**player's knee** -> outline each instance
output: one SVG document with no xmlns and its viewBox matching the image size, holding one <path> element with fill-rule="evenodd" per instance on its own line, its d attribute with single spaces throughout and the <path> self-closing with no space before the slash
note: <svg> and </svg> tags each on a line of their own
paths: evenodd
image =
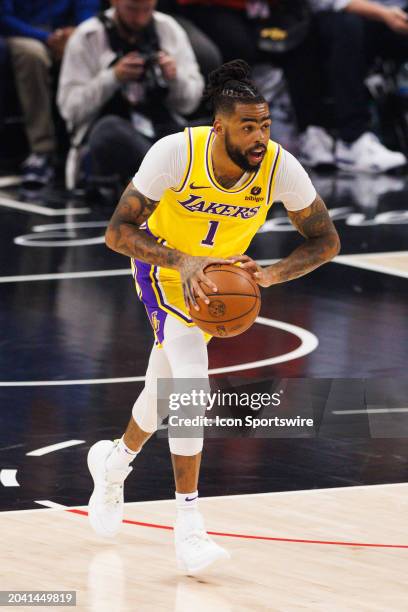
<svg viewBox="0 0 408 612">
<path fill-rule="evenodd" d="M 134 404 L 132 411 L 132 417 L 140 428 L 144 431 L 149 433 L 153 433 L 158 430 L 158 426 L 162 419 L 158 417 L 157 406 L 157 396 L 154 396 L 146 392 L 144 388 Z"/>
<path fill-rule="evenodd" d="M 201 452 L 203 448 L 203 438 L 184 438 L 170 437 L 169 435 L 169 445 L 171 453 L 176 455 L 187 456 L 192 456 L 197 454 Z"/>
<path fill-rule="evenodd" d="M 206 364 L 198 363 L 180 363 L 173 367 L 173 377 L 176 379 L 204 379 L 206 382 L 208 379 L 208 370 Z"/>
</svg>

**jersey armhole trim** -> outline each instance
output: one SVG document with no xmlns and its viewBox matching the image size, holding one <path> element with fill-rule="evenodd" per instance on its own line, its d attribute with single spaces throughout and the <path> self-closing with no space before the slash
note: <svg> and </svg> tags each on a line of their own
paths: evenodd
<svg viewBox="0 0 408 612">
<path fill-rule="evenodd" d="M 281 156 L 281 152 L 282 148 L 279 144 L 278 146 L 274 162 L 272 166 L 269 182 L 267 195 L 266 202 L 268 208 L 272 202 L 271 197 L 273 196 L 274 186 L 278 168 L 280 163 Z"/>
<path fill-rule="evenodd" d="M 185 135 L 187 142 L 187 162 L 183 177 L 181 181 L 177 187 L 172 187 L 171 190 L 177 193 L 183 191 L 188 180 L 192 166 L 193 160 L 193 154 L 192 137 L 191 128 L 187 128 L 185 131 Z"/>
</svg>

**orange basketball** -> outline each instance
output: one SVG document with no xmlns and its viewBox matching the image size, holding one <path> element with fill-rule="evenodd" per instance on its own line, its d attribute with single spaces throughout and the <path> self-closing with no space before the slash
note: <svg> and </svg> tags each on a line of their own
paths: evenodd
<svg viewBox="0 0 408 612">
<path fill-rule="evenodd" d="M 240 334 L 247 330 L 254 322 L 259 312 L 261 301 L 259 287 L 248 272 L 237 266 L 230 264 L 212 264 L 205 269 L 205 273 L 217 286 L 218 292 L 213 292 L 207 285 L 201 284 L 202 288 L 211 301 L 206 305 L 200 298 L 196 299 L 201 310 L 190 310 L 190 316 L 197 326 L 204 331 L 216 337 L 232 337 Z"/>
</svg>

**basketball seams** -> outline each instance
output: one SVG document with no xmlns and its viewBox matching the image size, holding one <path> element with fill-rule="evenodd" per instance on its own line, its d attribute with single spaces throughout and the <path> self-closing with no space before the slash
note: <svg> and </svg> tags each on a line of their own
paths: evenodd
<svg viewBox="0 0 408 612">
<path fill-rule="evenodd" d="M 212 272 L 221 272 L 236 275 L 248 281 L 250 285 L 254 289 L 255 295 L 252 297 L 260 297 L 259 287 L 251 277 L 247 271 L 241 268 L 237 268 L 241 271 L 239 272 L 234 270 L 226 269 L 223 267 L 217 267 L 211 269 L 204 273 L 209 274 Z M 243 271 L 247 276 L 241 276 Z M 228 295 L 224 291 L 221 295 Z M 209 295 L 214 295 L 212 294 L 206 294 Z M 204 284 L 206 283 L 201 283 Z"/>
<path fill-rule="evenodd" d="M 258 297 L 250 295 L 252 296 L 244 296 L 247 297 L 254 298 L 254 303 L 248 311 L 241 313 L 237 316 L 230 319 L 223 319 L 219 322 L 222 324 L 231 322 L 246 316 L 251 313 L 258 304 L 259 302 L 258 311 L 260 308 L 260 300 Z M 217 321 L 214 319 L 199 319 L 194 313 L 194 320 L 201 321 L 199 322 L 206 323 L 217 324 Z M 243 297 L 241 294 L 235 297 Z"/>
<path fill-rule="evenodd" d="M 233 337 L 242 333 L 251 327 L 259 313 L 261 306 L 261 297 L 259 287 L 244 268 L 230 264 L 211 264 L 205 268 L 205 272 L 218 288 L 218 292 L 213 292 L 205 282 L 200 283 L 209 301 L 208 307 L 198 297 L 197 300 L 201 307 L 200 312 L 189 312 L 194 323 L 204 331 L 216 337 Z M 226 276 L 226 272 L 235 276 Z"/>
</svg>

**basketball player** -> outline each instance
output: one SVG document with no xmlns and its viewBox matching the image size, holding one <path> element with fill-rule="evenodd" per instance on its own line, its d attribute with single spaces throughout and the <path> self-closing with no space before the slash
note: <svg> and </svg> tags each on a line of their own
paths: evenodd
<svg viewBox="0 0 408 612">
<path fill-rule="evenodd" d="M 132 181 L 123 194 L 107 228 L 106 243 L 111 249 L 131 258 L 138 294 L 145 306 L 155 335 L 155 344 L 150 354 L 144 389 L 134 404 L 130 421 L 123 437 L 115 442 L 102 440 L 92 446 L 88 455 L 88 463 L 95 487 L 88 506 L 91 526 L 99 535 L 112 536 L 118 532 L 123 517 L 123 482 L 132 469 L 130 464 L 157 428 L 157 380 L 163 378 L 208 380 L 208 360 L 205 336 L 192 322 L 188 309 L 198 309 L 197 295 L 208 303 L 201 284 L 217 289 L 204 272 L 209 263 L 241 263 L 263 288 L 298 278 L 332 259 L 339 252 L 339 238 L 322 200 L 317 194 L 307 174 L 296 159 L 270 138 L 270 117 L 268 105 L 249 79 L 249 67 L 241 60 L 234 60 L 211 73 L 207 93 L 214 109 L 214 127 L 196 127 L 165 137 L 152 146 Z M 186 573 L 197 573 L 217 559 L 230 557 L 228 553 L 207 535 L 198 506 L 198 480 L 203 438 L 177 438 L 168 436 L 175 478 L 177 515 L 175 526 L 175 545 L 178 564 Z M 291 221 L 305 239 L 302 245 L 278 263 L 262 268 L 244 253 L 258 229 L 264 222 L 269 208 L 277 199 L 284 203 Z"/>
</svg>

